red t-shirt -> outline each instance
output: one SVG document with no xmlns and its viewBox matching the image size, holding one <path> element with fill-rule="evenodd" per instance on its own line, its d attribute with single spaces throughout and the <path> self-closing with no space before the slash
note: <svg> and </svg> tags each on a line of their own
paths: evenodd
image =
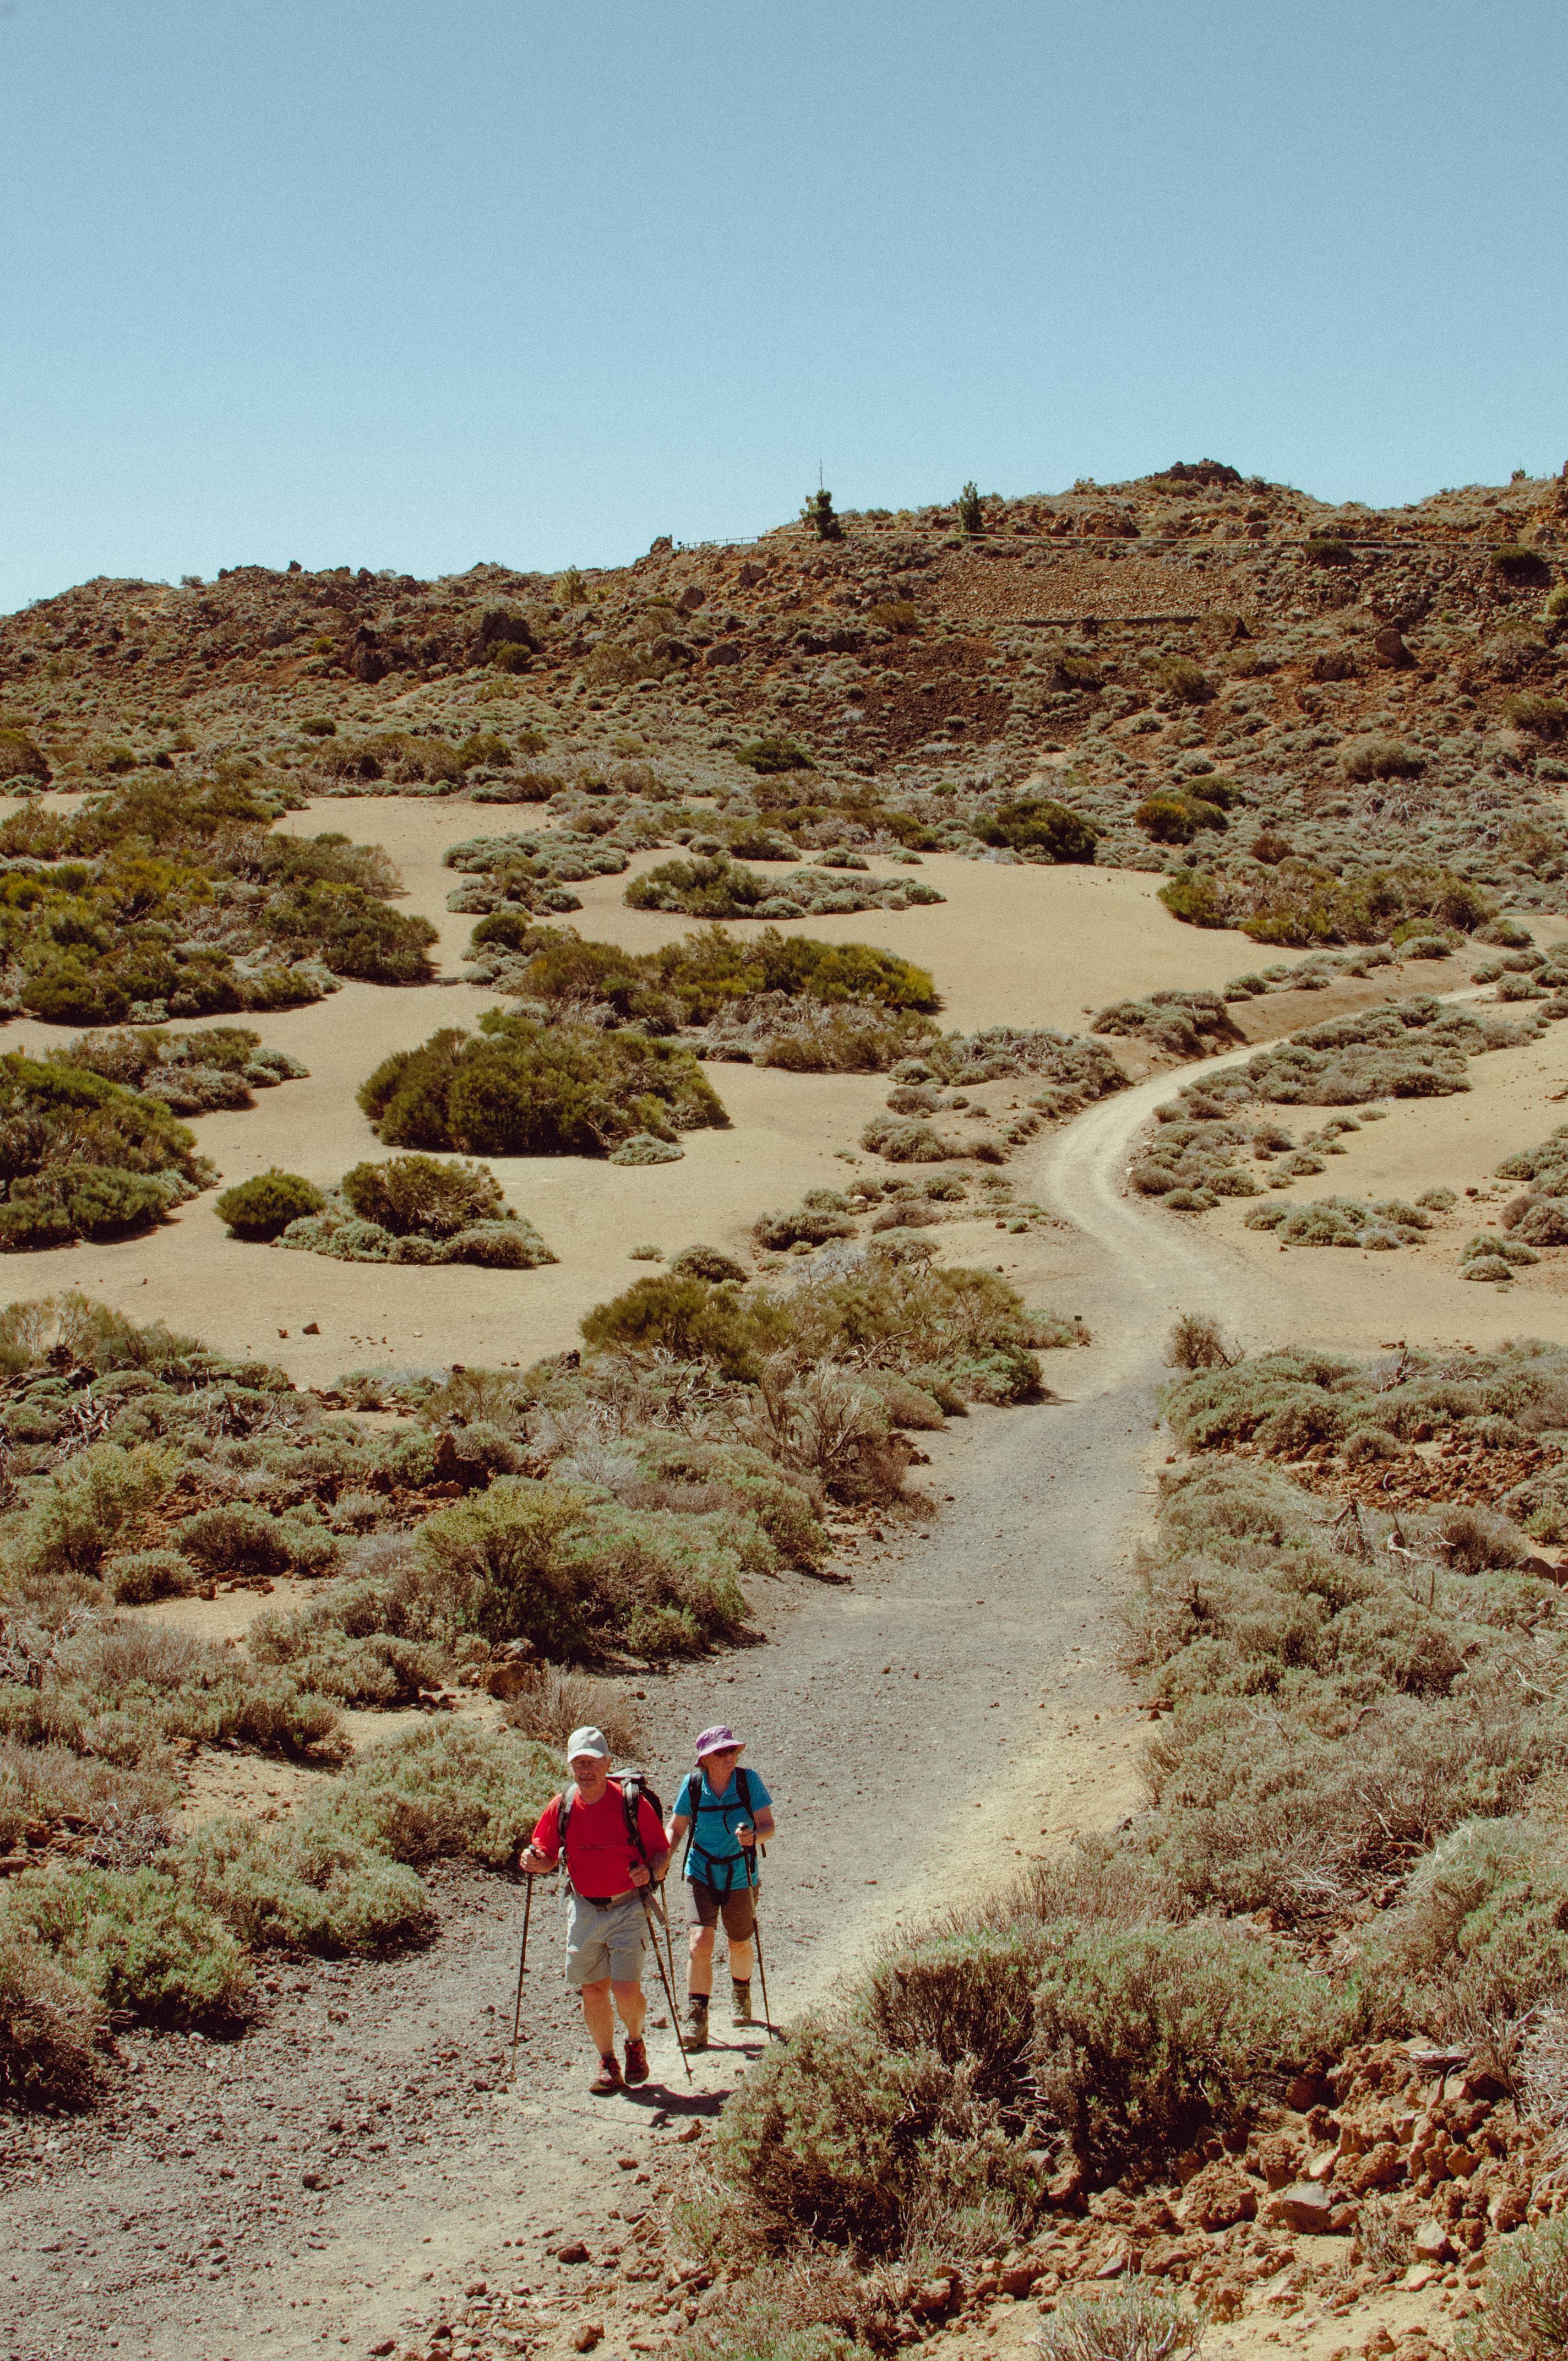
<svg viewBox="0 0 1568 2361">
<path fill-rule="evenodd" d="M 576 1892 L 584 1896 L 616 1897 L 632 1889 L 631 1869 L 646 1865 L 627 1835 L 620 1781 L 611 1777 L 600 1800 L 590 1806 L 576 1789 L 567 1828 L 567 1873 Z M 533 1850 L 554 1865 L 559 1855 L 560 1796 L 554 1797 L 538 1822 L 532 1839 Z M 650 1861 L 656 1863 L 668 1849 L 661 1820 L 644 1797 L 639 1799 L 638 1829 Z"/>
</svg>

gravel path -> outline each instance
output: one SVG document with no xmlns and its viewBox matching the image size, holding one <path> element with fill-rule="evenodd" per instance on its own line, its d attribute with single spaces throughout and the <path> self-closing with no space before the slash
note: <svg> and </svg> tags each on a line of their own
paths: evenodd
<svg viewBox="0 0 1568 2361">
<path fill-rule="evenodd" d="M 760 2045 L 729 2038 L 727 2006 L 714 2010 L 722 2046 L 697 2061 L 688 2086 L 668 2026 L 652 2034 L 652 2081 L 640 2094 L 598 2103 L 586 2091 L 592 2059 L 562 1987 L 558 1905 L 550 1893 L 536 1900 L 519 2081 L 504 2085 L 520 1902 L 503 1883 L 450 1871 L 433 1879 L 442 1929 L 427 1951 L 368 1965 L 313 1962 L 271 1977 L 265 2019 L 239 2044 L 132 2037 L 107 2103 L 88 2120 L 5 2126 L 0 2172 L 11 2219 L 11 2260 L 0 2287 L 0 2361 L 66 2361 L 101 2348 L 151 2361 L 244 2361 L 402 2341 L 475 2284 L 536 2288 L 543 2332 L 563 2276 L 547 2253 L 573 2235 L 589 2246 L 573 2293 L 588 2299 L 600 2264 L 623 2276 L 682 2128 L 714 2114 Z M 996 1869 L 1040 1846 L 1042 1733 L 1106 1696 L 1116 1576 L 1143 1506 L 1159 1344 L 1169 1312 L 1224 1291 L 1226 1258 L 1171 1217 L 1138 1211 L 1117 1192 L 1128 1141 L 1171 1081 L 1168 1075 L 1099 1106 L 1017 1164 L 1023 1186 L 1049 1194 L 1101 1251 L 1082 1300 L 1101 1345 L 1051 1358 L 1049 1377 L 1068 1399 L 974 1416 L 933 1436 L 926 1484 L 941 1512 L 924 1526 L 887 1526 L 839 1565 L 839 1582 L 781 1581 L 761 1607 L 761 1643 L 650 1684 L 652 1775 L 672 1797 L 696 1726 L 731 1721 L 775 1794 L 782 1828 L 768 1862 L 762 1916 L 774 2016 L 830 2000 L 859 1956 L 929 1912 L 972 1861 Z M 1080 1820 L 1120 1806 L 1111 1785 L 1074 1803 Z"/>
</svg>

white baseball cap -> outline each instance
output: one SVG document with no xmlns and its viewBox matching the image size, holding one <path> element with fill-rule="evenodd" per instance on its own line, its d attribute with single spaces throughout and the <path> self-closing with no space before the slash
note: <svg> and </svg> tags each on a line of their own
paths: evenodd
<svg viewBox="0 0 1568 2361">
<path fill-rule="evenodd" d="M 611 1751 L 601 1730 L 595 1726 L 587 1725 L 574 1730 L 567 1742 L 565 1755 L 568 1763 L 580 1757 L 610 1760 Z"/>
</svg>

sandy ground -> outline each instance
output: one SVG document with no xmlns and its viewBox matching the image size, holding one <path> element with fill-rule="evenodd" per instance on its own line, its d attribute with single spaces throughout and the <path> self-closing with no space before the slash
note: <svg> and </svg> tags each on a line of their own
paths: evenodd
<svg viewBox="0 0 1568 2361">
<path fill-rule="evenodd" d="M 681 1163 L 630 1169 L 576 1157 L 493 1159 L 509 1201 L 533 1223 L 560 1260 L 532 1273 L 348 1264 L 231 1241 L 205 1194 L 143 1239 L 10 1257 L 4 1275 L 11 1297 L 39 1295 L 68 1285 L 242 1353 L 266 1354 L 302 1382 L 322 1383 L 357 1365 L 528 1362 L 575 1345 L 582 1313 L 647 1269 L 628 1250 L 647 1243 L 672 1254 L 698 1240 L 736 1251 L 760 1213 L 794 1204 L 806 1187 L 839 1184 L 865 1120 L 885 1105 L 886 1080 L 876 1076 L 806 1076 L 724 1064 L 709 1070 L 731 1118 L 731 1129 L 687 1134 Z M 949 897 L 941 906 L 809 920 L 810 931 L 835 940 L 872 940 L 931 966 L 951 1024 L 1081 1024 L 1085 1009 L 1170 984 L 1216 983 L 1245 969 L 1255 949 L 1243 938 L 1183 928 L 1157 903 L 1157 879 L 1131 873 L 996 865 L 928 855 L 921 871 Z M 227 1182 L 279 1164 L 324 1185 L 380 1148 L 354 1099 L 361 1081 L 393 1049 L 418 1045 L 440 1026 L 471 1025 L 497 998 L 460 980 L 473 920 L 444 910 L 455 873 L 441 866 L 445 847 L 467 834 L 527 825 L 528 811 L 389 797 L 323 802 L 283 823 L 305 834 L 330 827 L 386 846 L 405 876 L 407 903 L 441 926 L 441 984 L 400 990 L 349 983 L 320 1004 L 265 1019 L 265 1039 L 301 1057 L 312 1073 L 261 1098 L 255 1111 L 198 1117 L 192 1127 Z M 680 938 L 692 922 L 625 909 L 623 876 L 584 883 L 580 930 L 642 949 Z M 23 1019 L 5 1028 L 5 1047 L 37 1051 L 68 1038 L 59 1028 Z"/>
<path fill-rule="evenodd" d="M 1383 1254 L 1332 1247 L 1282 1247 L 1272 1233 L 1246 1230 L 1244 1215 L 1261 1200 L 1226 1200 L 1204 1216 L 1174 1214 L 1124 1194 L 1125 1172 L 1139 1132 L 1169 1091 L 1169 1076 L 1157 1077 L 1092 1110 L 1045 1151 L 1047 1197 L 1068 1210 L 1088 1243 L 1124 1260 L 1134 1282 L 1147 1285 L 1151 1323 L 1185 1308 L 1212 1310 L 1251 1348 L 1293 1340 L 1371 1351 L 1389 1343 L 1486 1345 L 1526 1334 L 1568 1344 L 1568 1249 L 1547 1249 L 1509 1285 L 1493 1286 L 1460 1279 L 1460 1250 L 1473 1235 L 1497 1226 L 1498 1211 L 1519 1185 L 1495 1179 L 1496 1165 L 1568 1121 L 1568 1026 L 1558 1024 L 1533 1044 L 1470 1060 L 1471 1091 L 1447 1098 L 1387 1102 L 1387 1118 L 1340 1137 L 1345 1153 L 1279 1195 L 1292 1205 L 1332 1195 L 1409 1200 L 1438 1185 L 1453 1190 L 1460 1201 L 1449 1213 L 1437 1213 L 1422 1244 Z M 1285 1108 L 1277 1112 L 1297 1135 L 1314 1129 L 1335 1110 Z"/>
</svg>

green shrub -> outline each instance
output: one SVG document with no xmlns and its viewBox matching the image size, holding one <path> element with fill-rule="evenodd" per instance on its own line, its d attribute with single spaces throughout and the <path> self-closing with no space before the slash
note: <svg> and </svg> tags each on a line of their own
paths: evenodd
<svg viewBox="0 0 1568 2361">
<path fill-rule="evenodd" d="M 843 524 L 833 510 L 831 492 L 820 489 L 806 499 L 801 509 L 801 522 L 822 542 L 835 542 L 843 539 Z"/>
<path fill-rule="evenodd" d="M 752 1225 L 752 1235 L 761 1246 L 779 1252 L 798 1242 L 816 1246 L 835 1238 L 851 1236 L 856 1233 L 853 1220 L 843 1214 L 803 1205 L 789 1213 L 763 1215 Z M 737 1270 L 736 1277 L 745 1276 Z"/>
<path fill-rule="evenodd" d="M 79 1869 L 27 1875 L 12 1887 L 13 1905 L 61 1967 L 107 2008 L 168 2026 L 221 2026 L 242 2021 L 249 2012 L 253 1977 L 242 1949 L 225 1927 L 163 1871 L 146 1868 L 128 1872 Z"/>
<path fill-rule="evenodd" d="M 1504 718 L 1510 727 L 1525 730 L 1550 742 L 1555 742 L 1568 733 L 1568 704 L 1561 697 L 1535 692 L 1520 692 L 1509 697 L 1505 704 Z"/>
<path fill-rule="evenodd" d="M 776 735 L 764 735 L 736 749 L 736 759 L 760 775 L 776 775 L 816 768 L 810 756 L 791 739 Z"/>
<path fill-rule="evenodd" d="M 339 1186 L 353 1213 L 398 1235 L 416 1234 L 445 1239 L 476 1224 L 505 1221 L 508 1210 L 502 1191 L 489 1168 L 468 1161 L 448 1164 L 428 1155 L 410 1154 L 378 1164 L 362 1163 L 351 1169 Z"/>
<path fill-rule="evenodd" d="M 181 1875 L 197 1902 L 250 1948 L 339 1954 L 380 1951 L 428 1937 L 435 1916 L 418 1875 L 334 1823 L 337 1816 L 330 1805 L 271 1827 L 243 1819 L 214 1819 L 201 1823 L 181 1850 Z"/>
<path fill-rule="evenodd" d="M 674 911 L 712 919 L 748 916 L 776 894 L 775 882 L 726 858 L 687 860 L 676 858 L 656 865 L 627 885 L 623 898 L 630 908 Z"/>
<path fill-rule="evenodd" d="M 37 744 L 23 729 L 8 725 L 0 727 L 0 779 L 30 779 L 46 785 L 51 775 L 49 764 Z"/>
<path fill-rule="evenodd" d="M 715 1284 L 693 1275 L 671 1271 L 638 1279 L 617 1298 L 591 1309 L 580 1324 L 589 1348 L 669 1352 L 680 1360 L 708 1358 L 728 1376 L 750 1375 L 772 1331 L 757 1298 L 740 1299 L 731 1283 Z"/>
<path fill-rule="evenodd" d="M 1015 2227 L 1027 2218 L 1036 2197 L 1021 2154 L 997 2136 L 993 2114 L 971 2099 L 961 2081 L 931 2052 L 897 2053 L 863 2030 L 833 2028 L 809 2021 L 752 2069 L 721 2118 L 718 2154 L 762 2229 L 782 2238 L 808 2233 L 815 2243 L 855 2245 L 872 2255 L 898 2249 L 912 2207 L 935 2182 L 950 2207 L 991 2196 Z"/>
<path fill-rule="evenodd" d="M 30 1504 L 15 1533 L 13 1544 L 18 1562 L 43 1574 L 96 1576 L 114 1542 L 165 1497 L 179 1472 L 180 1454 L 175 1450 L 148 1444 L 127 1449 L 104 1441 L 78 1454 L 49 1477 Z"/>
<path fill-rule="evenodd" d="M 711 1283 L 743 1282 L 749 1275 L 740 1265 L 719 1250 L 707 1246 L 696 1245 L 683 1250 L 670 1260 L 669 1269 L 672 1276 L 696 1278 Z"/>
<path fill-rule="evenodd" d="M 957 505 L 957 517 L 959 530 L 968 534 L 979 534 L 984 531 L 984 518 L 982 503 L 976 485 L 971 478 L 962 489 Z"/>
<path fill-rule="evenodd" d="M 1426 758 L 1420 749 L 1388 737 L 1373 735 L 1348 741 L 1342 751 L 1341 760 L 1347 777 L 1358 783 L 1418 776 L 1426 766 Z"/>
<path fill-rule="evenodd" d="M 1561 2003 L 1568 1992 L 1568 1859 L 1561 1841 L 1529 1819 L 1465 1822 L 1447 1836 L 1417 1866 L 1397 1907 L 1380 1916 L 1364 1948 L 1360 1973 L 1363 1998 L 1376 2026 L 1401 2035 L 1413 2028 L 1439 2038 L 1482 2037 L 1490 2027 L 1524 2018 L 1548 2002 Z"/>
<path fill-rule="evenodd" d="M 1157 657 L 1150 665 L 1167 693 L 1181 702 L 1195 704 L 1208 701 L 1215 694 L 1212 686 L 1200 665 L 1191 658 L 1177 653 Z"/>
<path fill-rule="evenodd" d="M 455 1621 L 494 1641 L 525 1638 L 546 1653 L 567 1654 L 579 1651 L 587 1638 L 587 1586 L 578 1565 L 566 1556 L 565 1543 L 587 1526 L 591 1499 L 581 1488 L 510 1477 L 437 1512 L 420 1527 L 415 1546 L 422 1567 Z"/>
<path fill-rule="evenodd" d="M 276 1516 L 251 1502 L 234 1500 L 217 1504 L 184 1519 L 175 1532 L 181 1551 L 212 1576 L 238 1575 L 248 1580 L 277 1579 L 290 1574 L 320 1575 L 330 1570 L 336 1557 L 336 1543 L 320 1526 Z"/>
<path fill-rule="evenodd" d="M 157 1096 L 147 1096 L 58 1056 L 40 1061 L 13 1052 L 0 1060 L 0 1249 L 29 1250 L 82 1236 L 110 1237 L 159 1220 L 171 1205 L 195 1194 L 212 1177 L 210 1169 L 195 1152 L 194 1137 Z"/>
<path fill-rule="evenodd" d="M 92 1993 L 57 1965 L 8 1900 L 0 1905 L 0 2110 L 16 2111 L 80 2107 L 91 2097 L 95 2077 L 95 2050 L 105 2022 L 101 2005 Z"/>
<path fill-rule="evenodd" d="M 1333 2020 L 1327 1982 L 1287 1963 L 1254 1934 L 1226 1925 L 1194 1924 L 1097 1932 L 1063 1929 L 1047 1960 L 1036 1998 L 1040 2092 L 1090 2171 L 1109 2179 L 1126 2165 L 1167 2161 L 1214 2122 L 1237 2118 L 1301 2062 L 1313 2062 L 1332 2037 Z"/>
<path fill-rule="evenodd" d="M 1484 2305 L 1479 2316 L 1462 2324 L 1454 2345 L 1461 2361 L 1557 2361 L 1568 2349 L 1568 2216 L 1558 2215 L 1502 2239 L 1488 2271 Z"/>
<path fill-rule="evenodd" d="M 976 822 L 974 832 L 981 841 L 1041 856 L 1056 865 L 1093 863 L 1100 829 L 1049 796 L 1016 798 L 1000 805 L 992 816 Z"/>
<path fill-rule="evenodd" d="M 1312 564 L 1321 566 L 1342 566 L 1354 563 L 1355 552 L 1353 544 L 1338 536 L 1321 534 L 1308 535 L 1303 546 L 1304 553 Z"/>
<path fill-rule="evenodd" d="M 274 1167 L 247 1181 L 225 1190 L 215 1202 L 214 1209 L 235 1237 L 258 1242 L 269 1241 L 280 1235 L 290 1223 L 319 1212 L 327 1201 L 323 1191 L 310 1180 Z"/>
<path fill-rule="evenodd" d="M 185 1595 L 196 1587 L 188 1561 L 179 1553 L 166 1550 L 150 1550 L 112 1558 L 102 1568 L 115 1604 L 127 1606 L 146 1604 L 162 1598 Z"/>
<path fill-rule="evenodd" d="M 562 1787 L 559 1752 L 515 1735 L 446 1721 L 412 1730 L 360 1752 L 329 1808 L 332 1824 L 382 1854 L 417 1869 L 441 1858 L 468 1858 L 496 1872 L 510 1867 L 551 1796 Z"/>
<path fill-rule="evenodd" d="M 1047 1947 L 1036 1929 L 1010 1926 L 1007 1929 L 972 1928 L 889 1953 L 870 1973 L 859 2003 L 859 2014 L 869 2028 L 894 2051 L 916 2055 L 928 2052 L 951 2070 L 964 2064 L 971 2070 L 974 2088 L 987 2098 L 1014 2099 L 1031 2071 L 1028 2057 L 1034 2028 L 1034 1997 Z"/>
<path fill-rule="evenodd" d="M 728 1125 L 723 1107 L 690 1050 L 630 1031 L 606 1034 L 583 1024 L 545 1022 L 494 1010 L 483 1016 L 478 1038 L 454 1028 L 440 1031 L 417 1050 L 395 1052 L 363 1084 L 357 1100 L 381 1138 L 389 1144 L 425 1149 L 458 1149 L 471 1155 L 602 1154 L 637 1134 Z"/>
<path fill-rule="evenodd" d="M 1204 2312 L 1185 2306 L 1175 2290 L 1135 2277 L 1091 2296 L 1082 2291 L 1070 2295 L 1049 2315 L 1036 2343 L 1044 2361 L 1176 2361 L 1176 2356 L 1198 2354 L 1207 2323 Z"/>
<path fill-rule="evenodd" d="M 1519 543 L 1504 543 L 1493 550 L 1491 562 L 1495 570 L 1508 582 L 1524 585 L 1550 583 L 1552 575 L 1550 565 L 1541 551 Z"/>
</svg>

